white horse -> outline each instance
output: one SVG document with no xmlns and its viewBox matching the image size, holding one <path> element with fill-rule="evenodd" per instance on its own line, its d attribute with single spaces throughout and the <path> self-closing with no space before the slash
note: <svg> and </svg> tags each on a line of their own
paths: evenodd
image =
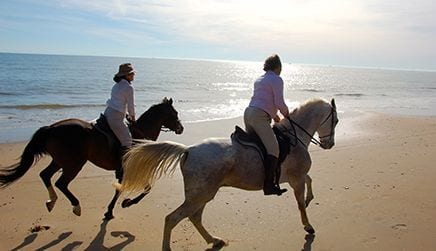
<svg viewBox="0 0 436 251">
<path fill-rule="evenodd" d="M 162 250 L 170 250 L 170 242 L 172 229 L 183 219 L 188 217 L 207 243 L 212 243 L 214 249 L 220 249 L 226 244 L 222 239 L 212 236 L 204 227 L 202 223 L 202 215 L 206 204 L 214 198 L 220 187 L 225 186 L 230 186 L 248 190 L 262 190 L 264 179 L 264 168 L 262 159 L 258 152 L 253 148 L 241 145 L 228 139 L 208 139 L 201 143 L 188 147 L 174 142 L 148 143 L 136 145 L 126 154 L 123 165 L 124 173 L 122 183 L 115 186 L 122 192 L 134 192 L 141 191 L 147 186 L 151 186 L 161 175 L 174 172 L 176 166 L 179 162 L 184 180 L 185 200 L 178 208 L 166 216 Z M 306 207 L 313 197 L 310 184 L 311 179 L 307 174 L 311 165 L 311 160 L 308 150 L 309 143 L 315 140 L 323 149 L 329 149 L 334 146 L 335 127 L 338 121 L 334 98 L 330 103 L 321 99 L 316 99 L 307 102 L 290 113 L 290 119 L 284 119 L 276 125 L 284 133 L 297 135 L 298 142 L 291 150 L 281 165 L 281 177 L 280 182 L 288 182 L 294 191 L 304 228 L 309 233 L 315 233 L 314 228 L 310 224 L 306 212 Z M 305 182 L 308 186 L 308 195 L 305 202 Z M 320 141 L 313 139 L 315 132 L 319 134 Z"/>
</svg>

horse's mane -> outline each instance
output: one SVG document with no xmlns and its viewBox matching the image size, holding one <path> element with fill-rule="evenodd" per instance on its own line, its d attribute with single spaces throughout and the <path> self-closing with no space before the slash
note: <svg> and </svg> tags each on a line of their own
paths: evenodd
<svg viewBox="0 0 436 251">
<path fill-rule="evenodd" d="M 318 105 L 325 104 L 329 104 L 327 103 L 329 102 L 324 99 L 320 98 L 312 98 L 314 99 L 310 99 L 301 104 L 297 107 L 291 112 L 290 113 L 290 117 L 294 117 L 301 113 L 311 112 L 311 110 L 315 109 L 320 106 Z"/>
<path fill-rule="evenodd" d="M 138 119 L 138 121 L 146 121 L 155 120 L 153 119 L 160 115 L 161 106 L 165 103 L 164 102 L 160 102 L 162 103 L 152 105 L 149 109 L 142 114 Z"/>
</svg>

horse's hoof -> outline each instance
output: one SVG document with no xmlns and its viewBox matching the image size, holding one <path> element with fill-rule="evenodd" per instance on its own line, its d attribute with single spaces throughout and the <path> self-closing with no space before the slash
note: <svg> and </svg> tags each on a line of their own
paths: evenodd
<svg viewBox="0 0 436 251">
<path fill-rule="evenodd" d="M 122 208 L 126 208 L 131 206 L 131 199 L 127 198 L 128 199 L 123 200 L 121 204 Z"/>
<path fill-rule="evenodd" d="M 214 243 L 212 247 L 213 250 L 219 250 L 223 248 L 223 247 L 228 245 L 229 244 L 224 241 L 225 240 L 220 239 L 216 239 L 215 238 Z"/>
<path fill-rule="evenodd" d="M 54 201 L 50 200 L 47 200 L 46 203 L 46 205 L 48 212 L 51 212 L 55 205 L 55 202 L 57 201 L 52 200 Z"/>
<path fill-rule="evenodd" d="M 103 215 L 105 216 L 103 220 L 108 221 L 115 218 L 112 213 L 108 212 L 107 212 Z"/>
<path fill-rule="evenodd" d="M 314 234 L 315 232 L 315 231 L 311 225 L 307 225 L 309 226 L 305 226 L 304 229 L 306 232 L 310 234 Z"/>
<path fill-rule="evenodd" d="M 81 209 L 80 205 L 76 205 L 78 206 L 74 206 L 73 209 L 73 213 L 78 216 L 81 216 Z"/>
</svg>

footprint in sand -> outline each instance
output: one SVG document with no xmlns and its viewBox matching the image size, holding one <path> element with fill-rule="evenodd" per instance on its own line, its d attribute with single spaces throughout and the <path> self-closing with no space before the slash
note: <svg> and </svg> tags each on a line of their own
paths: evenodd
<svg viewBox="0 0 436 251">
<path fill-rule="evenodd" d="M 28 230 L 32 233 L 43 231 L 50 229 L 50 226 L 46 226 L 36 225 L 32 227 Z"/>
<path fill-rule="evenodd" d="M 392 226 L 393 229 L 400 230 L 405 230 L 407 229 L 407 225 L 405 224 L 403 224 L 399 223 L 401 224 L 396 224 Z"/>
</svg>

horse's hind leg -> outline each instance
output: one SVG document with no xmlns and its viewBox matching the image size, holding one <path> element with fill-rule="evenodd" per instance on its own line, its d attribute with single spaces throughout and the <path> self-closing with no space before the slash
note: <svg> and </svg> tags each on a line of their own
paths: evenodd
<svg viewBox="0 0 436 251">
<path fill-rule="evenodd" d="M 307 190 L 305 202 L 306 208 L 307 208 L 309 204 L 313 199 L 314 197 L 312 189 L 312 181 L 311 177 L 307 174 L 305 179 L 306 187 L 307 185 Z"/>
<path fill-rule="evenodd" d="M 58 198 L 56 193 L 52 185 L 51 180 L 52 176 L 61 168 L 58 165 L 57 166 L 53 160 L 44 170 L 40 172 L 40 176 L 44 183 L 48 191 L 49 196 L 49 200 L 46 201 L 46 206 L 49 212 L 51 212 L 55 205 L 57 198 Z"/>
<path fill-rule="evenodd" d="M 208 244 L 213 243 L 213 248 L 216 249 L 220 249 L 228 244 L 223 240 L 217 237 L 212 237 L 204 227 L 202 223 L 202 216 L 205 205 L 204 205 L 199 209 L 193 215 L 189 216 L 190 221 L 192 222 L 198 231 L 206 241 Z"/>
<path fill-rule="evenodd" d="M 302 177 L 295 180 L 293 178 L 290 183 L 290 184 L 294 191 L 294 193 L 301 216 L 302 223 L 304 226 L 305 232 L 306 230 L 309 234 L 313 234 L 315 231 L 309 222 L 306 211 L 306 206 L 304 197 L 305 187 L 305 177 Z"/>
<path fill-rule="evenodd" d="M 71 165 L 68 169 L 64 167 L 63 172 L 60 178 L 56 181 L 55 185 L 60 189 L 69 200 L 71 203 L 73 207 L 73 213 L 80 217 L 81 213 L 81 209 L 80 206 L 79 201 L 71 192 L 68 188 L 69 183 L 75 178 L 81 169 L 82 167 L 86 162 L 86 160 L 79 164 L 73 165 Z"/>
</svg>

